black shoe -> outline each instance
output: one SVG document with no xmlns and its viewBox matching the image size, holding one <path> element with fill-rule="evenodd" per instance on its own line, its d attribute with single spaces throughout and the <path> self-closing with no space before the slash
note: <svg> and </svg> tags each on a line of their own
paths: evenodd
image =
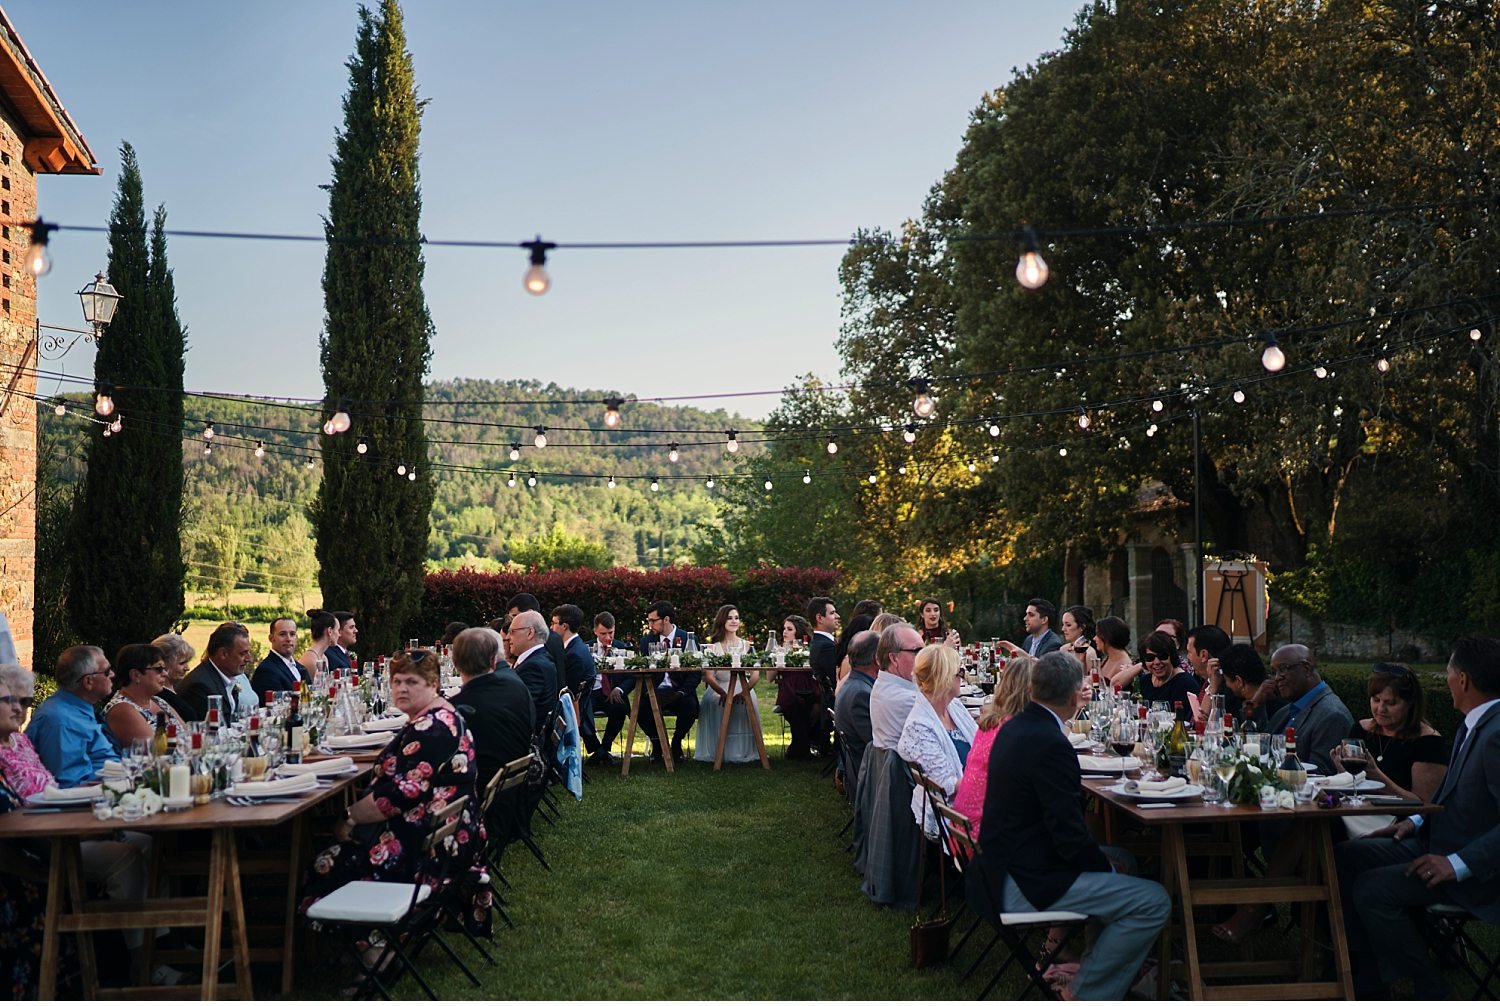
<svg viewBox="0 0 1500 1006">
<path fill-rule="evenodd" d="M 671 747 L 672 756 L 676 762 L 682 762 L 687 761 L 681 743 L 673 743 Z"/>
<path fill-rule="evenodd" d="M 611 753 L 602 749 L 595 752 L 588 757 L 586 764 L 590 766 L 611 768 L 616 766 L 617 760 Z"/>
<path fill-rule="evenodd" d="M 662 762 L 663 760 L 661 752 L 656 747 L 651 748 L 648 761 L 653 764 Z"/>
</svg>

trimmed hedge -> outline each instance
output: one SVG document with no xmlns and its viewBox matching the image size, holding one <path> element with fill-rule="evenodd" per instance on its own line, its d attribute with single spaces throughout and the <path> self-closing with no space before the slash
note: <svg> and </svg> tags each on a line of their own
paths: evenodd
<svg viewBox="0 0 1500 1006">
<path fill-rule="evenodd" d="M 454 620 L 475 626 L 505 615 L 509 598 L 520 591 L 535 594 L 544 614 L 559 604 L 572 603 L 582 608 L 588 621 L 583 634 L 590 637 L 594 614 L 607 610 L 616 617 L 618 637 L 635 640 L 645 631 L 644 618 L 652 601 L 666 601 L 674 605 L 678 625 L 701 636 L 709 630 L 718 608 L 725 603 L 737 605 L 744 625 L 742 633 L 761 643 L 768 628 L 779 627 L 786 614 L 801 614 L 809 597 L 832 596 L 839 579 L 838 571 L 818 568 L 756 567 L 737 575 L 722 566 L 677 566 L 645 571 L 622 567 L 606 570 L 579 569 L 536 572 L 481 572 L 470 569 L 433 572 L 426 576 L 421 611 L 403 634 L 425 640 L 439 639 L 446 625 Z"/>
</svg>

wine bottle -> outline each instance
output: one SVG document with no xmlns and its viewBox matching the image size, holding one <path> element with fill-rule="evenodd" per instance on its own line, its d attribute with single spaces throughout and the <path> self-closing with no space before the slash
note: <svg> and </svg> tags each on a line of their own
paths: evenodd
<svg viewBox="0 0 1500 1006">
<path fill-rule="evenodd" d="M 1174 703 L 1174 722 L 1166 743 L 1167 756 L 1171 775 L 1186 777 L 1186 760 L 1189 752 L 1188 741 L 1188 712 L 1180 701 Z"/>
<path fill-rule="evenodd" d="M 168 734 L 167 717 L 164 711 L 157 714 L 152 746 L 154 757 L 158 759 L 164 758 L 168 753 L 169 738 Z"/>
<path fill-rule="evenodd" d="M 252 714 L 249 721 L 247 741 L 243 759 L 243 765 L 246 777 L 253 781 L 263 780 L 267 769 L 267 759 L 261 739 L 261 716 Z"/>
<path fill-rule="evenodd" d="M 285 762 L 289 764 L 301 764 L 304 738 L 304 722 L 300 713 L 300 697 L 293 693 L 289 712 L 286 723 L 286 743 L 284 748 Z"/>
<path fill-rule="evenodd" d="M 1287 728 L 1286 733 L 1286 754 L 1277 771 L 1278 777 L 1284 785 L 1295 792 L 1301 789 L 1307 783 L 1307 772 L 1296 755 L 1295 728 Z"/>
</svg>

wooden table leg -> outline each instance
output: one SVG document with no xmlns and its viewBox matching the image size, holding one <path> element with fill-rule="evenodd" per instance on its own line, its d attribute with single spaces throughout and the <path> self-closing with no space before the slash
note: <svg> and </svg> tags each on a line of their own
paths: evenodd
<svg viewBox="0 0 1500 1006">
<path fill-rule="evenodd" d="M 670 740 L 666 733 L 664 721 L 656 688 L 655 683 L 651 682 L 651 687 L 648 697 L 657 733 L 657 750 L 662 756 L 665 767 L 669 774 L 675 772 Z"/>
<path fill-rule="evenodd" d="M 243 892 L 238 854 L 238 846 L 232 831 L 225 831 L 226 863 L 232 927 L 234 931 L 234 946 L 237 996 L 243 1003 L 254 999 Z"/>
<path fill-rule="evenodd" d="M 633 743 L 639 719 L 643 688 L 649 686 L 649 679 L 643 675 L 637 675 L 636 680 L 636 689 L 632 699 L 631 710 L 622 762 L 621 777 L 628 777 L 633 749 Z"/>
<path fill-rule="evenodd" d="M 728 687 L 726 691 L 726 695 L 721 702 L 721 724 L 719 732 L 718 746 L 714 763 L 714 770 L 719 771 L 722 767 L 724 756 L 724 750 L 727 740 L 730 716 L 732 709 L 732 698 L 736 684 L 743 679 L 742 671 L 731 669 Z M 711 670 L 705 673 L 713 674 Z"/>
<path fill-rule="evenodd" d="M 753 689 L 749 688 L 747 677 L 746 702 L 747 717 L 753 729 L 760 760 L 763 769 L 770 770 L 771 766 L 763 736 L 763 729 L 754 695 Z"/>
<path fill-rule="evenodd" d="M 224 847 L 226 838 L 232 835 L 227 829 L 216 829 L 212 836 L 207 889 L 202 970 L 202 997 L 207 1001 L 218 997 L 218 974 L 223 921 L 226 853 Z"/>
<path fill-rule="evenodd" d="M 57 987 L 60 933 L 60 919 L 63 900 L 65 839 L 59 836 L 51 838 L 48 888 L 45 914 L 38 997 L 41 1001 L 55 1000 Z"/>
<path fill-rule="evenodd" d="M 85 903 L 85 891 L 82 873 L 80 842 L 70 838 L 63 847 L 64 865 L 69 899 L 75 912 L 81 911 Z M 94 935 L 92 931 L 75 933 L 82 975 L 84 996 L 88 1000 L 97 1000 L 99 990 Z"/>
<path fill-rule="evenodd" d="M 1330 828 L 1343 822 L 1325 820 L 1318 823 L 1319 834 L 1310 838 L 1321 869 L 1323 880 L 1329 891 L 1328 913 L 1330 926 L 1330 934 L 1335 956 L 1336 979 L 1342 986 L 1343 997 L 1347 1002 L 1354 999 L 1353 978 L 1342 908 Z"/>
<path fill-rule="evenodd" d="M 300 862 L 304 840 L 305 814 L 300 814 L 292 819 L 291 838 L 287 876 L 288 882 L 283 939 L 281 992 L 283 996 L 290 996 L 293 991 L 296 968 L 295 954 L 297 929 L 296 922 L 300 876 Z"/>
<path fill-rule="evenodd" d="M 1184 828 L 1179 824 L 1170 824 L 1164 830 L 1168 838 L 1168 850 L 1171 857 L 1183 915 L 1183 935 L 1190 988 L 1190 998 L 1196 1001 L 1202 1001 L 1204 997 L 1203 977 L 1198 953 L 1197 934 L 1194 917 L 1190 875 L 1188 869 Z M 1170 957 L 1166 957 L 1163 964 L 1170 970 Z"/>
<path fill-rule="evenodd" d="M 1170 916 L 1160 933 L 1158 951 L 1158 999 L 1165 1001 L 1170 999 L 1173 922 Z M 1162 846 L 1161 869 L 1161 883 L 1170 895 L 1178 880 L 1176 876 L 1177 862 L 1172 846 L 1173 827 L 1164 823 L 1160 829 Z M 1185 904 L 1178 905 L 1185 917 L 1186 924 L 1191 926 L 1191 911 Z"/>
</svg>

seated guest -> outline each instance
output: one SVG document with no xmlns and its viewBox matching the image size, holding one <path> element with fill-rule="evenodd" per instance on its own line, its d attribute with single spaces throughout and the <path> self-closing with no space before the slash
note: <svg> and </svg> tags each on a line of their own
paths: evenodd
<svg viewBox="0 0 1500 1006">
<path fill-rule="evenodd" d="M 515 672 L 526 686 L 533 700 L 536 715 L 534 729 L 540 733 L 549 723 L 555 711 L 560 687 L 560 675 L 546 648 L 547 627 L 541 614 L 536 611 L 525 611 L 512 616 L 507 645 Z"/>
<path fill-rule="evenodd" d="M 999 732 L 991 752 L 980 853 L 970 865 L 994 909 L 1007 912 L 1074 911 L 1087 914 L 1099 928 L 1064 998 L 1123 1000 L 1141 965 L 1171 913 L 1171 900 L 1159 883 L 1118 873 L 1111 861 L 1129 861 L 1123 850 L 1103 850 L 1092 838 L 1084 821 L 1079 760 L 1067 737 L 1066 722 L 1072 719 L 1081 702 L 1082 669 L 1077 662 L 1063 653 L 1051 652 L 1040 658 L 1032 673 L 1031 703 Z"/>
<path fill-rule="evenodd" d="M 1064 643 L 1062 650 L 1081 663 L 1084 670 L 1086 684 L 1092 681 L 1093 675 L 1099 670 L 1100 656 L 1094 643 L 1097 629 L 1092 609 L 1081 604 L 1067 607 L 1062 613 L 1060 627 Z"/>
<path fill-rule="evenodd" d="M 338 623 L 338 635 L 336 640 L 325 652 L 330 669 L 338 670 L 353 667 L 354 656 L 351 648 L 356 645 L 358 629 L 354 614 L 347 611 L 335 611 L 331 612 Z"/>
<path fill-rule="evenodd" d="M 452 621 L 446 625 L 440 640 L 441 645 L 447 647 L 452 646 L 454 641 L 460 633 L 469 628 L 468 624 L 458 621 Z"/>
<path fill-rule="evenodd" d="M 695 760 L 712 763 L 716 760 L 723 716 L 728 715 L 730 720 L 722 761 L 741 763 L 759 761 L 760 722 L 753 691 L 759 680 L 759 669 L 747 671 L 749 693 L 732 676 L 730 668 L 705 669 L 703 676 L 705 688 L 700 705 L 698 741 L 695 748 Z M 724 605 L 717 611 L 712 631 L 713 640 L 705 648 L 705 652 L 721 656 L 746 652 L 748 645 L 739 634 L 741 623 L 739 612 L 734 605 Z"/>
<path fill-rule="evenodd" d="M 379 753 L 372 778 L 364 795 L 348 808 L 345 819 L 334 829 L 335 843 L 315 856 L 303 887 L 302 910 L 352 880 L 410 883 L 418 879 L 425 862 L 424 842 L 429 832 L 431 816 L 459 798 L 469 798 L 460 815 L 460 828 L 442 846 L 442 855 L 456 858 L 458 871 L 469 868 L 485 843 L 477 791 L 477 759 L 471 735 L 464 728 L 455 710 L 439 693 L 439 660 L 430 651 L 418 649 L 399 654 L 390 665 L 390 686 L 394 705 L 408 716 L 408 722 Z"/>
<path fill-rule="evenodd" d="M 1424 695 L 1419 677 L 1403 664 L 1375 663 L 1367 685 L 1371 717 L 1356 722 L 1346 737 L 1362 742 L 1369 756 L 1365 772 L 1369 778 L 1384 783 L 1388 794 L 1427 801 L 1433 798 L 1446 771 L 1450 752 L 1442 735 L 1424 720 Z M 1342 767 L 1337 754 L 1332 754 L 1335 764 Z M 1345 818 L 1346 822 L 1361 819 Z"/>
<path fill-rule="evenodd" d="M 852 669 L 838 692 L 835 702 L 835 720 L 844 742 L 841 752 L 845 794 L 851 803 L 856 802 L 859 777 L 865 751 L 871 740 L 870 696 L 876 679 L 879 636 L 872 631 L 864 631 L 850 638 L 846 659 Z"/>
<path fill-rule="evenodd" d="M 629 693 L 634 685 L 634 675 L 612 674 L 597 666 L 592 694 L 591 709 L 593 713 L 603 712 L 607 718 L 604 735 L 597 739 L 587 762 L 592 765 L 612 766 L 615 761 L 610 751 L 629 714 Z M 597 614 L 593 621 L 594 639 L 601 657 L 607 657 L 616 644 L 615 639 L 616 622 L 612 613 L 605 611 Z"/>
<path fill-rule="evenodd" d="M 1128 650 L 1132 636 L 1128 625 L 1121 619 L 1115 616 L 1105 616 L 1096 623 L 1094 640 L 1100 657 L 1099 670 L 1101 680 L 1108 685 L 1125 688 L 1139 671 L 1139 666 L 1131 660 Z"/>
<path fill-rule="evenodd" d="M 964 766 L 976 733 L 976 724 L 958 697 L 962 678 L 957 650 L 943 641 L 926 645 L 916 656 L 913 677 L 925 700 L 914 703 L 899 738 L 897 751 L 905 761 L 914 766 L 941 788 L 950 801 L 964 773 Z M 935 816 L 923 787 L 913 791 L 912 806 L 913 817 L 929 836 L 937 835 Z"/>
<path fill-rule="evenodd" d="M 873 616 L 868 614 L 858 614 L 851 618 L 850 622 L 843 625 L 835 655 L 837 662 L 837 680 L 835 688 L 835 698 L 853 668 L 848 658 L 848 645 L 856 634 L 870 629 L 874 620 Z M 863 604 L 874 602 L 859 602 Z"/>
<path fill-rule="evenodd" d="M 512 669 L 495 670 L 503 641 L 494 630 L 485 627 L 462 630 L 455 638 L 452 654 L 453 664 L 464 685 L 452 701 L 472 735 L 478 762 L 478 788 L 482 791 L 498 770 L 506 764 L 529 753 L 536 718 L 534 701 L 525 685 Z"/>
<path fill-rule="evenodd" d="M 297 690 L 306 673 L 301 665 L 294 657 L 298 633 L 295 621 L 290 617 L 283 616 L 272 621 L 269 627 L 270 651 L 257 667 L 251 679 L 252 688 L 259 700 L 263 700 L 266 693 L 292 692 Z"/>
<path fill-rule="evenodd" d="M 772 668 L 767 671 L 767 680 L 777 684 L 775 708 L 785 719 L 792 738 L 784 754 L 790 760 L 810 759 L 814 717 L 819 706 L 816 684 L 812 670 Z M 806 619 L 799 615 L 790 615 L 783 620 L 781 645 L 786 648 L 809 645 L 812 629 Z"/>
<path fill-rule="evenodd" d="M 512 596 L 509 600 L 507 614 L 512 618 L 525 611 L 532 611 L 541 614 L 541 608 L 535 596 L 525 591 Z M 563 645 L 561 637 L 555 632 L 549 630 L 545 637 L 545 646 L 554 666 L 558 668 L 560 675 L 564 660 Z M 544 626 L 546 621 L 544 616 Z"/>
<path fill-rule="evenodd" d="M 870 692 L 871 744 L 892 751 L 897 749 L 907 719 L 912 709 L 923 696 L 913 680 L 915 657 L 923 647 L 920 635 L 915 628 L 904 622 L 898 622 L 880 632 L 877 649 L 877 660 L 880 669 Z"/>
<path fill-rule="evenodd" d="M 1228 695 L 1225 691 L 1219 667 L 1219 659 L 1230 644 L 1229 636 L 1216 625 L 1201 625 L 1189 630 L 1184 653 L 1199 684 L 1198 702 L 1194 712 L 1194 724 L 1196 729 L 1204 731 L 1211 697 L 1218 694 L 1225 694 L 1226 700 L 1225 705 L 1226 711 L 1233 713 L 1239 704 L 1238 700 Z"/>
<path fill-rule="evenodd" d="M 234 679 L 250 659 L 249 631 L 240 623 L 226 622 L 213 630 L 206 645 L 207 657 L 184 680 L 179 696 L 190 712 L 188 720 L 195 722 L 205 721 L 211 695 L 220 697 L 227 716 L 234 707 Z"/>
<path fill-rule="evenodd" d="M 1401 978 L 1412 980 L 1416 1000 L 1451 998 L 1447 983 L 1429 955 L 1429 943 L 1414 921 L 1413 910 L 1440 903 L 1457 904 L 1485 922 L 1500 922 L 1500 639 L 1461 639 L 1456 643 L 1448 664 L 1446 681 L 1455 708 L 1464 718 L 1455 735 L 1453 756 L 1433 800 L 1443 811 L 1428 818 L 1418 815 L 1334 848 L 1358 998 L 1390 998 L 1390 984 Z"/>
<path fill-rule="evenodd" d="M 1160 621 L 1156 626 L 1154 631 L 1164 633 L 1170 637 L 1179 654 L 1177 661 L 1179 669 L 1187 673 L 1192 673 L 1192 668 L 1183 649 L 1185 640 L 1186 628 L 1183 622 L 1174 618 L 1167 618 Z"/>
<path fill-rule="evenodd" d="M 1271 718 L 1268 729 L 1273 735 L 1295 728 L 1298 754 L 1302 761 L 1315 764 L 1326 774 L 1334 774 L 1331 750 L 1350 734 L 1354 722 L 1352 714 L 1319 674 L 1310 650 L 1299 644 L 1288 644 L 1277 649 L 1272 655 L 1271 672 L 1280 696 L 1289 703 Z"/>
<path fill-rule="evenodd" d="M 577 704 L 580 740 L 591 755 L 598 747 L 598 739 L 595 733 L 592 701 L 596 672 L 595 655 L 579 634 L 584 620 L 583 610 L 576 605 L 566 604 L 554 608 L 551 614 L 551 631 L 563 640 L 562 684 L 569 690 Z"/>
<path fill-rule="evenodd" d="M 1232 712 L 1237 726 L 1242 725 L 1250 732 L 1266 732 L 1269 721 L 1284 705 L 1270 682 L 1264 663 L 1259 653 L 1250 644 L 1233 644 L 1222 653 L 1219 660 L 1219 669 L 1227 692 L 1238 704 L 1238 712 Z"/>
<path fill-rule="evenodd" d="M 118 751 L 106 734 L 96 715 L 96 706 L 111 694 L 113 675 L 109 663 L 98 646 L 78 645 L 67 649 L 59 656 L 56 668 L 57 690 L 36 709 L 25 733 L 60 787 L 75 787 L 97 778 L 105 762 L 118 757 Z"/>
<path fill-rule="evenodd" d="M 935 598 L 927 598 L 922 600 L 919 606 L 917 626 L 926 644 L 947 642 L 957 646 L 959 642 L 958 633 L 948 625 L 944 616 L 941 602 Z"/>
<path fill-rule="evenodd" d="M 180 635 L 175 633 L 167 633 L 151 641 L 162 653 L 167 666 L 167 682 L 158 694 L 158 698 L 172 706 L 182 720 L 187 721 L 188 708 L 177 694 L 177 690 L 182 680 L 189 671 L 196 653 L 195 648 Z"/>
<path fill-rule="evenodd" d="M 159 697 L 167 676 L 166 662 L 160 650 L 152 644 L 127 644 L 118 651 L 114 666 L 119 688 L 104 707 L 105 723 L 108 731 L 123 751 L 133 740 L 153 738 L 158 718 L 165 715 L 168 723 L 176 723 L 180 736 L 185 737 L 185 724 L 175 710 Z"/>
<path fill-rule="evenodd" d="M 658 699 L 663 715 L 673 714 L 676 719 L 671 745 L 672 757 L 679 761 L 685 760 L 682 745 L 699 714 L 699 701 L 696 689 L 701 679 L 701 672 L 685 669 L 662 675 L 656 687 Z M 696 645 L 695 635 L 675 626 L 675 609 L 666 601 L 657 601 L 648 606 L 647 621 L 650 631 L 641 640 L 642 651 L 649 653 L 653 644 L 659 643 L 667 649 L 684 649 L 690 641 Z M 640 723 L 652 745 L 652 760 L 661 760 L 661 742 L 657 737 L 654 717 L 642 715 Z"/>
<path fill-rule="evenodd" d="M 988 782 L 989 759 L 995 738 L 1006 723 L 1029 703 L 1031 675 L 1036 663 L 1036 658 L 1022 656 L 1009 661 L 991 699 L 985 703 L 977 723 L 977 732 L 966 763 L 964 773 L 953 800 L 954 809 L 968 817 L 972 836 L 977 840 L 982 822 L 984 798 Z"/>
<path fill-rule="evenodd" d="M 303 671 L 303 678 L 310 681 L 318 670 L 327 670 L 331 666 L 327 656 L 330 649 L 337 644 L 339 623 L 332 612 L 320 609 L 312 609 L 307 611 L 311 641 L 309 645 L 297 659 Z"/>
<path fill-rule="evenodd" d="M 1140 681 L 1142 700 L 1147 703 L 1162 701 L 1173 707 L 1179 702 L 1183 709 L 1192 710 L 1197 697 L 1200 683 L 1196 675 L 1182 669 L 1175 641 L 1171 635 L 1160 631 L 1155 631 L 1147 636 L 1141 651 L 1141 665 L 1146 674 Z"/>
</svg>

